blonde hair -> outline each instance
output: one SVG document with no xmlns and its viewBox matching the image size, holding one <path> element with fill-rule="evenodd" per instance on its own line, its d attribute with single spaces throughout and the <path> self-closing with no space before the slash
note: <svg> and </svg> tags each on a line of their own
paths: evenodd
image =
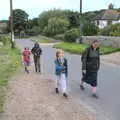
<svg viewBox="0 0 120 120">
<path fill-rule="evenodd" d="M 56 57 L 59 57 L 59 54 L 62 53 L 63 54 L 64 53 L 62 49 L 58 49 L 56 53 Z"/>
</svg>

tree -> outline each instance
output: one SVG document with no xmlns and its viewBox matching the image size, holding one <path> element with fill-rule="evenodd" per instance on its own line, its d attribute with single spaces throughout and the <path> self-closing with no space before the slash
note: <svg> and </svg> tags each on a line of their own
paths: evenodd
<svg viewBox="0 0 120 120">
<path fill-rule="evenodd" d="M 84 21 L 83 26 L 83 27 L 82 31 L 83 35 L 88 36 L 97 35 L 98 31 L 98 27 L 93 23 L 90 21 Z"/>
<path fill-rule="evenodd" d="M 48 20 L 53 17 L 58 17 L 64 19 L 68 19 L 68 20 L 70 24 L 69 23 L 69 28 L 70 28 L 74 27 L 79 26 L 79 13 L 78 12 L 74 12 L 70 10 L 62 10 L 58 9 L 55 9 L 51 10 L 42 12 L 39 16 L 39 20 L 37 21 L 39 21 L 39 25 L 42 31 L 44 27 L 48 25 Z"/>
<path fill-rule="evenodd" d="M 13 19 L 14 23 L 13 21 L 14 25 L 14 29 L 15 33 L 17 30 L 20 34 L 21 29 L 22 30 L 26 31 L 27 27 L 28 18 L 28 14 L 24 11 L 20 9 L 17 9 L 13 10 Z"/>
<path fill-rule="evenodd" d="M 28 22 L 28 28 L 31 29 L 35 26 L 36 26 L 40 25 L 38 23 L 38 18 L 32 18 L 34 19 L 30 19 Z"/>
<path fill-rule="evenodd" d="M 44 31 L 45 35 L 50 36 L 55 36 L 53 35 L 64 33 L 67 29 L 69 25 L 69 21 L 68 20 L 64 18 L 64 19 L 56 17 L 53 17 L 48 20 L 48 24 L 44 29 Z"/>
</svg>

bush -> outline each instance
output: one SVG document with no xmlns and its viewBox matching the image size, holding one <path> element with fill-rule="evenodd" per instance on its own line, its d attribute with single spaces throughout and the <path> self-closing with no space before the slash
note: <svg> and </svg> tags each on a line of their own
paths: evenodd
<svg viewBox="0 0 120 120">
<path fill-rule="evenodd" d="M 66 32 L 65 35 L 65 41 L 70 42 L 75 42 L 76 40 L 79 36 L 79 29 L 75 28 L 73 29 L 72 29 Z"/>
<path fill-rule="evenodd" d="M 60 40 L 64 40 L 64 34 L 59 34 L 55 36 L 52 38 Z"/>
<path fill-rule="evenodd" d="M 0 37 L 0 42 L 2 42 L 5 46 L 9 41 L 10 43 L 10 37 L 6 36 L 8 35 L 4 36 L 3 35 L 1 36 Z"/>
<path fill-rule="evenodd" d="M 110 32 L 110 36 L 113 36 L 120 37 L 120 31 L 116 31 L 114 32 Z"/>
<path fill-rule="evenodd" d="M 120 24 L 114 24 L 112 25 L 111 25 L 105 28 L 101 29 L 99 33 L 100 35 L 109 36 L 120 36 Z"/>
<path fill-rule="evenodd" d="M 36 26 L 35 26 L 31 29 L 27 30 L 27 34 L 30 36 L 34 36 L 40 34 L 40 27 Z"/>
<path fill-rule="evenodd" d="M 101 29 L 98 34 L 101 35 L 105 36 L 109 36 L 110 30 L 110 28 L 108 27 L 104 27 L 106 28 Z"/>
<path fill-rule="evenodd" d="M 115 24 L 110 26 L 110 31 L 109 35 L 112 36 L 120 36 L 120 24 Z"/>
<path fill-rule="evenodd" d="M 88 36 L 97 35 L 99 29 L 98 28 L 95 24 L 90 21 L 85 21 L 83 27 L 82 31 L 84 36 Z"/>
</svg>

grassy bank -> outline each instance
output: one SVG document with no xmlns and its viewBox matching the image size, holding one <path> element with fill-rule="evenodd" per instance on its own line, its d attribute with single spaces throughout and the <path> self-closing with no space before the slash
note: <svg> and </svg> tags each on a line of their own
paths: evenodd
<svg viewBox="0 0 120 120">
<path fill-rule="evenodd" d="M 51 43 L 55 41 L 51 38 L 50 38 L 43 36 L 37 35 L 39 36 L 35 36 L 28 38 L 31 39 L 33 41 L 38 41 L 40 43 Z"/>
<path fill-rule="evenodd" d="M 64 42 L 61 43 L 56 45 L 55 44 L 54 48 L 60 48 L 68 52 L 77 54 L 81 54 L 83 51 L 88 45 L 84 44 L 69 43 Z M 120 51 L 120 48 L 115 48 L 102 45 L 100 45 L 100 53 L 103 54 L 109 54 L 115 52 Z"/>
<path fill-rule="evenodd" d="M 16 49 L 11 50 L 10 46 L 6 45 L 8 46 L 2 47 L 0 47 L 0 112 L 3 112 L 4 110 L 3 108 L 5 96 L 5 87 L 7 86 L 9 77 L 15 72 L 20 65 L 20 57 L 18 53 L 20 52 L 18 51 L 20 50 Z"/>
</svg>

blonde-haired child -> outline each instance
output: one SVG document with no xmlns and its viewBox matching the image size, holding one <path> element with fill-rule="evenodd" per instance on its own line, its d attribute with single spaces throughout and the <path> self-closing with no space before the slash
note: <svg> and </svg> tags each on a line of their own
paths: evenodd
<svg viewBox="0 0 120 120">
<path fill-rule="evenodd" d="M 56 85 L 56 93 L 59 93 L 59 86 L 62 90 L 63 95 L 66 99 L 68 97 L 67 92 L 67 81 L 68 71 L 67 60 L 64 56 L 64 54 L 63 50 L 59 49 L 56 53 L 55 66 L 55 70 L 57 78 Z"/>
</svg>

